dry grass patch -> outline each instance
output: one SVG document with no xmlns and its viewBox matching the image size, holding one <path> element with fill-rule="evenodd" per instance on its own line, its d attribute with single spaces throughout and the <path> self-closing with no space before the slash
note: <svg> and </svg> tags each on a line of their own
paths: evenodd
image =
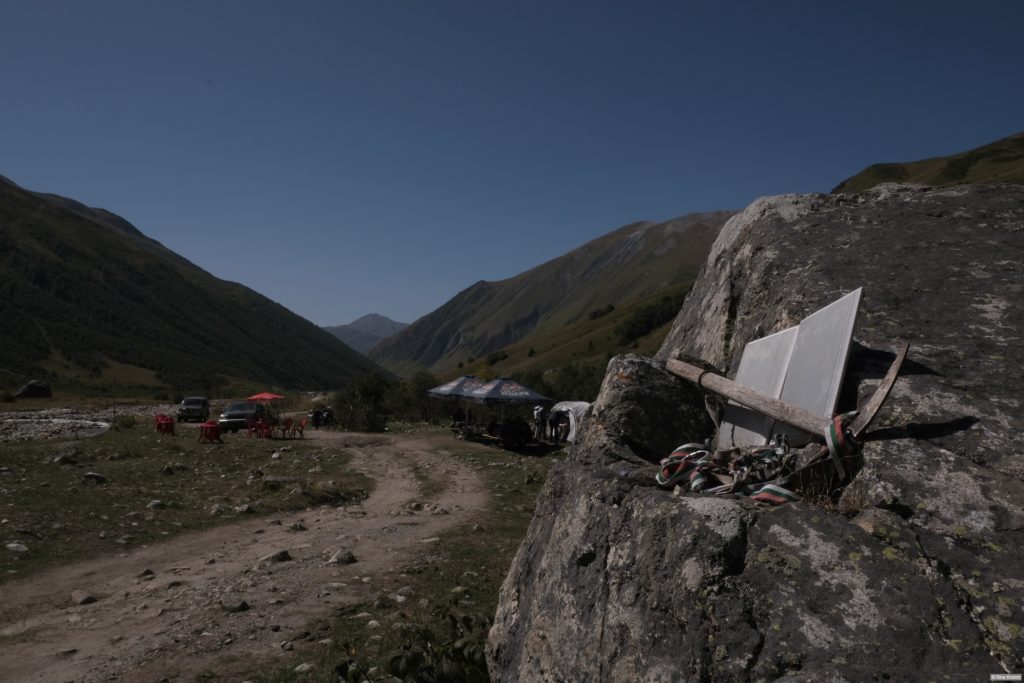
<svg viewBox="0 0 1024 683">
<path fill-rule="evenodd" d="M 364 476 L 347 471 L 348 454 L 308 440 L 250 440 L 239 434 L 224 437 L 225 444 L 197 444 L 197 429 L 181 426 L 174 435 L 156 434 L 147 419 L 132 426 L 83 440 L 0 443 L 0 582 L 73 561 L 97 557 L 170 538 L 175 535 L 237 520 L 241 515 L 257 515 L 304 509 L 312 505 L 339 504 L 364 498 L 373 483 Z"/>
</svg>

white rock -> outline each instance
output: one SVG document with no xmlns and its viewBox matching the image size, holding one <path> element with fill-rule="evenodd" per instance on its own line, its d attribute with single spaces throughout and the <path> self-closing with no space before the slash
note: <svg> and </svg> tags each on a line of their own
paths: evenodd
<svg viewBox="0 0 1024 683">
<path fill-rule="evenodd" d="M 299 665 L 294 668 L 295 673 L 307 673 L 311 671 L 315 668 L 314 664 L 306 662 Z"/>
<path fill-rule="evenodd" d="M 6 549 L 10 551 L 19 553 L 23 553 L 28 551 L 28 547 L 20 542 L 12 542 L 5 545 Z"/>
</svg>

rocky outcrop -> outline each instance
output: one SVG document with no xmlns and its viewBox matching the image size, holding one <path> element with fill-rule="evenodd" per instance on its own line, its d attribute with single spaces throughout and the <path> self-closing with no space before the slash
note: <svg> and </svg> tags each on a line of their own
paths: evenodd
<svg viewBox="0 0 1024 683">
<path fill-rule="evenodd" d="M 1024 671 L 1024 450 L 1019 444 L 1024 312 L 1018 302 L 1024 291 L 1024 187 L 978 186 L 936 189 L 887 185 L 859 195 L 782 196 L 759 200 L 727 223 L 657 358 L 613 358 L 582 438 L 548 479 L 526 538 L 506 579 L 489 642 L 489 663 L 494 680 L 594 681 L 765 680 L 987 680 L 989 673 Z M 664 360 L 678 353 L 702 358 L 734 376 L 744 343 L 789 326 L 859 285 L 865 289 L 839 408 L 863 402 L 890 363 L 897 338 L 911 341 L 911 358 L 864 445 L 863 466 L 852 483 L 828 499 L 769 508 L 747 500 L 665 492 L 653 486 L 657 460 L 680 443 L 710 436 L 699 393 L 663 370 Z"/>
<path fill-rule="evenodd" d="M 33 379 L 25 384 L 14 394 L 15 398 L 49 398 L 53 395 L 50 385 L 39 380 Z"/>
</svg>

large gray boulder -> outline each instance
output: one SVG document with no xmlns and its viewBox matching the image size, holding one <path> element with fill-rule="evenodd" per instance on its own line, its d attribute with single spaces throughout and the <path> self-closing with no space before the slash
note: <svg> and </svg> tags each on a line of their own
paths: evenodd
<svg viewBox="0 0 1024 683">
<path fill-rule="evenodd" d="M 870 680 L 987 680 L 990 673 L 1024 671 L 1024 449 L 1020 444 L 1024 274 L 1024 187 L 971 186 L 937 189 L 888 185 L 857 195 L 782 196 L 760 199 L 727 223 L 657 358 L 613 358 L 584 432 L 565 463 L 555 467 L 539 499 L 534 519 L 504 584 L 488 647 L 490 672 L 499 681 Z M 712 436 L 698 391 L 663 370 L 664 360 L 679 353 L 701 358 L 733 376 L 745 343 L 793 324 L 859 285 L 864 293 L 840 409 L 864 402 L 889 364 L 897 338 L 911 341 L 911 355 L 863 450 L 863 466 L 852 483 L 831 497 L 770 508 L 744 499 L 664 492 L 653 485 L 657 460 L 680 443 Z"/>
</svg>

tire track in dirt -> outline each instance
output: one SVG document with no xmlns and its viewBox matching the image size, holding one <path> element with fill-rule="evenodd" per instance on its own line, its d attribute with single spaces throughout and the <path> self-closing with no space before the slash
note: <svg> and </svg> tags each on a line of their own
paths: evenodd
<svg viewBox="0 0 1024 683">
<path fill-rule="evenodd" d="M 441 453 L 442 440 L 414 434 L 383 437 L 316 431 L 311 436 L 327 446 L 342 448 L 352 454 L 351 469 L 367 474 L 377 486 L 363 503 L 339 508 L 325 507 L 237 522 L 124 553 L 57 568 L 0 586 L 0 681 L 153 681 L 162 678 L 186 680 L 225 657 L 272 657 L 283 652 L 280 643 L 303 636 L 311 620 L 329 616 L 335 609 L 365 601 L 368 595 L 385 589 L 389 573 L 400 570 L 425 551 L 424 541 L 456 525 L 473 521 L 488 500 L 481 477 L 466 465 Z M 445 489 L 433 500 L 425 500 L 410 465 L 427 466 L 447 481 Z M 395 514 L 412 501 L 436 503 L 450 514 Z M 327 557 L 341 547 L 351 549 L 358 561 L 350 565 L 326 565 Z M 70 596 L 73 590 L 85 590 L 99 598 L 94 604 L 71 605 Z M 293 559 L 285 562 L 260 561 L 266 556 L 286 549 Z M 148 568 L 155 573 L 149 581 L 140 575 Z M 308 530 L 294 532 L 291 525 L 302 523 Z M 232 612 L 244 601 L 249 608 Z"/>
</svg>

